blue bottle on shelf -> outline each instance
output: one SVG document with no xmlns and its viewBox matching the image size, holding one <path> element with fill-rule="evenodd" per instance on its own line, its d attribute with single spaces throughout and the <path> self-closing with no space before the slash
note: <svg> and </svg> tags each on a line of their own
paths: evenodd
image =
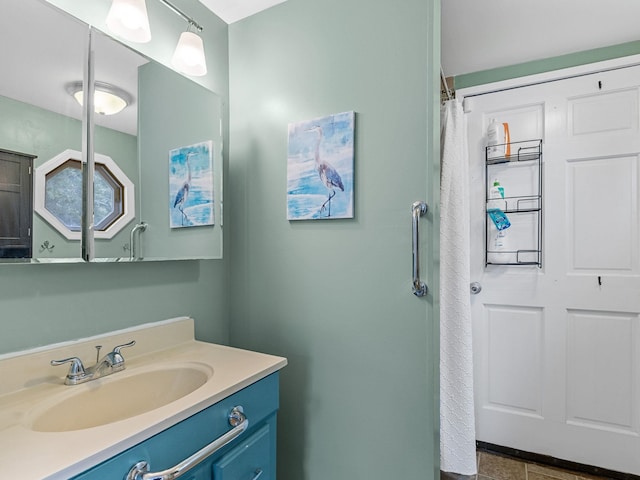
<svg viewBox="0 0 640 480">
<path fill-rule="evenodd" d="M 511 224 L 508 218 L 505 213 L 501 210 L 497 208 L 492 208 L 487 211 L 490 217 L 498 231 L 502 231 L 505 230 L 511 226 Z"/>
<path fill-rule="evenodd" d="M 493 185 L 490 190 L 487 205 L 487 213 L 493 224 L 495 229 L 491 236 L 493 240 L 493 250 L 502 250 L 506 249 L 505 241 L 506 231 L 511 225 L 510 221 L 504 211 L 507 209 L 507 201 L 505 200 L 504 189 L 498 180 L 494 180 Z"/>
</svg>

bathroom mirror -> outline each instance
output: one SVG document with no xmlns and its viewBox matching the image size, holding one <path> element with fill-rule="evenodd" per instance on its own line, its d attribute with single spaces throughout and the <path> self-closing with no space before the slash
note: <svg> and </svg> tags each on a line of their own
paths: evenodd
<svg viewBox="0 0 640 480">
<path fill-rule="evenodd" d="M 99 214 L 98 187 L 103 183 L 107 192 L 114 190 L 102 179 L 111 175 L 110 168 L 100 171 L 97 167 L 110 159 L 122 170 L 123 176 L 133 183 L 129 188 L 115 177 L 110 183 L 123 191 L 125 199 L 135 197 L 135 207 L 126 228 L 103 234 L 95 227 L 95 261 L 127 261 L 182 259 L 209 259 L 222 257 L 222 134 L 221 130 L 222 104 L 219 96 L 159 63 L 149 59 L 97 30 L 93 30 L 95 85 L 127 86 L 125 92 L 132 98 L 126 109 L 136 112 L 137 123 L 123 116 L 121 122 L 117 122 L 118 115 L 112 115 L 115 122 L 108 127 L 99 126 L 99 119 L 95 121 L 94 141 L 96 158 L 94 224 L 106 226 L 104 219 L 112 209 L 110 204 Z M 119 198 L 123 204 L 121 211 L 128 210 L 120 195 L 104 195 L 106 199 Z"/>
<path fill-rule="evenodd" d="M 95 81 L 124 90 L 130 97 L 128 106 L 116 115 L 94 115 L 95 193 L 93 262 L 222 258 L 222 171 L 221 98 L 203 87 L 95 30 L 92 34 Z M 80 221 L 82 210 L 81 161 L 82 139 L 82 108 L 71 95 L 73 82 L 81 84 L 89 26 L 42 0 L 23 0 L 3 4 L 0 25 L 5 47 L 0 53 L 6 72 L 13 72 L 0 82 L 0 163 L 4 158 L 7 168 L 0 168 L 0 176 L 32 162 L 33 182 L 23 181 L 32 185 L 31 202 L 17 201 L 14 182 L 0 178 L 0 204 L 11 205 L 0 221 L 0 262 L 81 262 Z M 4 245 L 16 243 L 8 227 L 29 232 L 30 245 L 11 249 Z M 182 202 L 176 202 L 177 193 L 187 183 L 190 193 Z M 24 36 L 23 27 L 27 20 L 34 29 Z M 203 166 L 210 158 L 211 170 L 206 172 Z M 26 199 L 30 195 L 21 188 L 17 188 Z M 136 224 L 144 226 L 131 235 Z"/>
<path fill-rule="evenodd" d="M 35 211 L 38 203 L 47 197 L 46 192 L 37 190 L 33 178 L 36 171 L 42 164 L 66 151 L 80 152 L 82 143 L 81 107 L 65 91 L 65 83 L 71 79 L 82 79 L 85 38 L 88 30 L 86 25 L 37 0 L 22 0 L 18 2 L 3 2 L 0 18 L 0 35 L 4 46 L 0 51 L 0 59 L 4 72 L 0 86 L 0 263 L 59 262 L 80 262 L 81 251 L 79 240 L 67 238 Z M 55 172 L 50 175 L 49 199 L 53 198 L 70 213 L 68 223 L 78 236 L 82 200 L 79 188 L 67 189 Z M 25 34 L 25 24 L 29 24 L 29 33 Z"/>
</svg>

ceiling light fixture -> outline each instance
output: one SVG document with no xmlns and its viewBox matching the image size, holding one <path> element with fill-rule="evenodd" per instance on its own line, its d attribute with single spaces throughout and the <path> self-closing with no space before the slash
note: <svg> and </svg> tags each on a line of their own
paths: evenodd
<svg viewBox="0 0 640 480">
<path fill-rule="evenodd" d="M 145 0 L 113 0 L 112 4 L 106 19 L 106 23 L 110 31 L 123 39 L 138 43 L 148 43 L 151 39 L 151 34 Z"/>
<path fill-rule="evenodd" d="M 133 98 L 130 94 L 118 87 L 107 83 L 95 81 L 94 105 L 94 109 L 96 113 L 103 115 L 112 115 L 118 113 L 133 102 Z M 80 105 L 83 105 L 83 98 L 84 94 L 82 81 L 77 81 L 68 84 L 66 87 L 67 92 L 73 96 Z"/>
</svg>

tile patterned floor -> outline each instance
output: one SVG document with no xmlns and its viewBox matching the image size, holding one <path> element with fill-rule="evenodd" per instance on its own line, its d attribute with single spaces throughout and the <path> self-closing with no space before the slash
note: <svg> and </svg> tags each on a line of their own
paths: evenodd
<svg viewBox="0 0 640 480">
<path fill-rule="evenodd" d="M 548 467 L 484 452 L 478 452 L 478 471 L 477 480 L 602 480 L 607 477 L 601 477 L 590 475 L 580 472 L 576 472 Z"/>
</svg>

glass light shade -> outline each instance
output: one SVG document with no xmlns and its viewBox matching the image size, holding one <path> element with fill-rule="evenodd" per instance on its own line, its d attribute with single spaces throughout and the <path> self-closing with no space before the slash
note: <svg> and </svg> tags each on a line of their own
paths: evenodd
<svg viewBox="0 0 640 480">
<path fill-rule="evenodd" d="M 203 42 L 201 38 L 195 33 L 186 31 L 182 33 L 172 59 L 172 64 L 175 69 L 184 74 L 192 76 L 201 76 L 206 75 L 207 71 L 206 62 L 204 51 Z"/>
<path fill-rule="evenodd" d="M 94 111 L 99 114 L 104 115 L 112 115 L 120 112 L 133 101 L 132 97 L 125 91 L 114 86 L 103 82 L 95 82 L 94 101 Z M 76 100 L 81 105 L 83 105 L 83 87 L 82 82 L 75 82 L 67 86 L 67 90 Z"/>
<path fill-rule="evenodd" d="M 112 4 L 106 19 L 106 23 L 110 31 L 116 35 L 126 40 L 139 43 L 145 43 L 151 41 L 151 35 L 145 0 L 113 0 Z"/>
</svg>

